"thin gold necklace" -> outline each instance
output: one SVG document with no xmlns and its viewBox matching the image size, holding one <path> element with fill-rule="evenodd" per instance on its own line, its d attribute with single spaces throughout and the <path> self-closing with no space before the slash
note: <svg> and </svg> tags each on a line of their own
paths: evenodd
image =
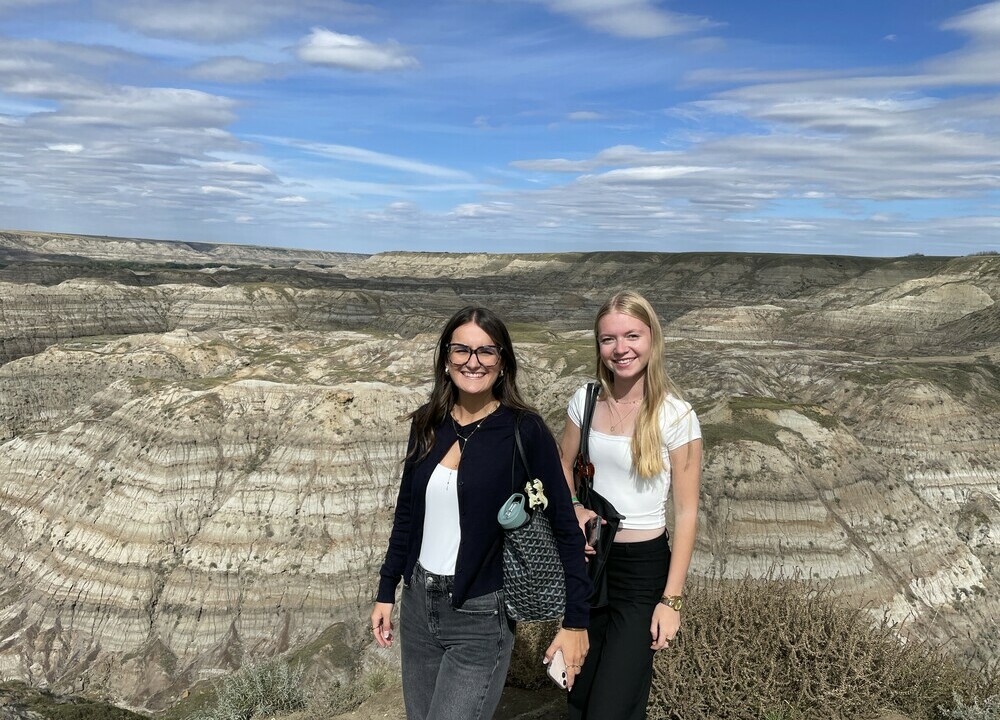
<svg viewBox="0 0 1000 720">
<path fill-rule="evenodd" d="M 465 437 L 459 432 L 458 425 L 453 413 L 449 413 L 453 426 L 456 435 L 459 440 L 459 445 L 460 457 L 463 453 L 465 448 L 472 437 L 478 430 L 496 411 L 501 406 L 498 401 L 496 405 L 489 413 L 477 421 L 475 426 L 471 432 Z"/>
<path fill-rule="evenodd" d="M 626 403 L 621 403 L 617 400 L 611 397 L 612 403 L 609 407 L 611 411 L 612 416 L 618 415 L 618 422 L 614 422 L 613 416 L 610 428 L 612 435 L 618 429 L 623 426 L 626 421 L 635 413 L 638 408 L 639 401 L 635 401 Z M 621 404 L 627 404 L 632 405 L 632 409 L 623 415 L 617 408 Z"/>
</svg>

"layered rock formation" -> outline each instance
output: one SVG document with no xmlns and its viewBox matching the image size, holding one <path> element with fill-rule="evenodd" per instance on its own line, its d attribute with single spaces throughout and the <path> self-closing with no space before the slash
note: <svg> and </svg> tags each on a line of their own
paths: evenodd
<svg viewBox="0 0 1000 720">
<path fill-rule="evenodd" d="M 306 641 L 333 622 L 351 619 L 369 594 L 370 574 L 384 543 L 406 427 L 399 418 L 418 402 L 424 391 L 385 383 L 366 369 L 372 360 L 405 369 L 417 349 L 400 347 L 391 352 L 367 336 L 268 336 L 266 332 L 202 337 L 181 331 L 163 336 L 140 336 L 91 348 L 86 352 L 142 367 L 150 358 L 176 361 L 162 376 L 114 379 L 41 433 L 24 431 L 0 447 L 0 537 L 0 638 L 0 674 L 83 689 L 114 686 L 130 704 L 154 702 L 164 693 L 167 699 L 208 670 L 237 666 L 244 653 L 275 653 Z M 12 362 L 23 378 L 36 366 L 58 362 L 51 357 Z M 75 368 L 95 386 L 103 381 L 77 364 Z M 150 362 L 153 371 L 170 363 Z"/>
<path fill-rule="evenodd" d="M 425 398 L 427 373 L 440 320 L 465 303 L 489 303 L 510 320 L 522 365 L 524 389 L 559 433 L 568 396 L 592 373 L 594 354 L 589 328 L 595 309 L 613 288 L 631 284 L 646 293 L 663 314 L 670 371 L 700 411 L 706 438 L 702 528 L 692 573 L 730 577 L 771 572 L 798 573 L 830 582 L 837 591 L 981 661 L 1000 656 L 997 638 L 1000 514 L 1000 340 L 1000 257 L 892 260 L 779 256 L 611 254 L 524 256 L 386 254 L 342 262 L 335 256 L 296 257 L 281 270 L 244 265 L 266 249 L 184 245 L 130 241 L 105 247 L 102 239 L 0 234 L 0 386 L 0 675 L 72 690 L 107 691 L 131 706 L 161 707 L 192 682 L 238 666 L 243 657 L 300 647 L 335 622 L 363 619 L 388 529 L 408 413 Z M 133 252 L 125 271 L 116 258 Z"/>
</svg>

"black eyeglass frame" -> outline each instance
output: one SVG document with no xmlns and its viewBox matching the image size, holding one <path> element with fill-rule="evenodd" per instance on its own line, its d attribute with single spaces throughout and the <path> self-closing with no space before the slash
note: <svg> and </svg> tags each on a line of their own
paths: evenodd
<svg viewBox="0 0 1000 720">
<path fill-rule="evenodd" d="M 462 343 L 449 343 L 444 346 L 447 361 L 455 367 L 460 367 L 465 365 L 475 356 L 482 367 L 492 368 L 498 365 L 502 358 L 502 346 L 496 345 L 483 345 L 474 349 Z M 453 349 L 461 348 L 468 352 L 469 356 L 464 362 L 458 363 L 451 360 Z M 496 362 L 491 364 L 485 363 L 478 353 L 485 349 L 490 349 L 495 351 Z"/>
</svg>

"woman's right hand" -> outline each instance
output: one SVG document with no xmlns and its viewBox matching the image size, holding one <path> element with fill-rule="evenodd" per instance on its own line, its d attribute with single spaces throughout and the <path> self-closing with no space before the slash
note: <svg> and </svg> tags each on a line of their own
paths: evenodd
<svg viewBox="0 0 1000 720">
<path fill-rule="evenodd" d="M 391 619 L 391 615 L 393 608 L 393 603 L 386 603 L 376 602 L 373 610 L 371 614 L 371 630 L 377 642 L 381 647 L 386 648 L 391 646 L 393 641 L 393 627 Z"/>
<path fill-rule="evenodd" d="M 586 525 L 589 520 L 597 515 L 594 511 L 587 508 L 580 504 L 575 504 L 574 508 L 580 529 L 584 536 L 586 544 L 587 532 Z M 588 555 L 596 555 L 596 550 L 588 543 L 585 547 L 585 553 Z M 602 524 L 606 521 L 602 520 Z"/>
</svg>

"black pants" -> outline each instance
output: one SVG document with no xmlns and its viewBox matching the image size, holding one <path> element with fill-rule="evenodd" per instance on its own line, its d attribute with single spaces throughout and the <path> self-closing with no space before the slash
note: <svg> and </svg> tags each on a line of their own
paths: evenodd
<svg viewBox="0 0 1000 720">
<path fill-rule="evenodd" d="M 667 536 L 663 535 L 653 540 L 635 543 L 613 543 L 607 564 L 609 603 L 606 607 L 591 610 L 590 635 L 590 650 L 569 696 L 569 717 L 573 720 L 643 720 L 646 716 L 646 709 L 652 678 L 653 651 L 651 645 L 650 625 L 654 608 L 662 596 L 668 574 L 670 551 Z"/>
</svg>

